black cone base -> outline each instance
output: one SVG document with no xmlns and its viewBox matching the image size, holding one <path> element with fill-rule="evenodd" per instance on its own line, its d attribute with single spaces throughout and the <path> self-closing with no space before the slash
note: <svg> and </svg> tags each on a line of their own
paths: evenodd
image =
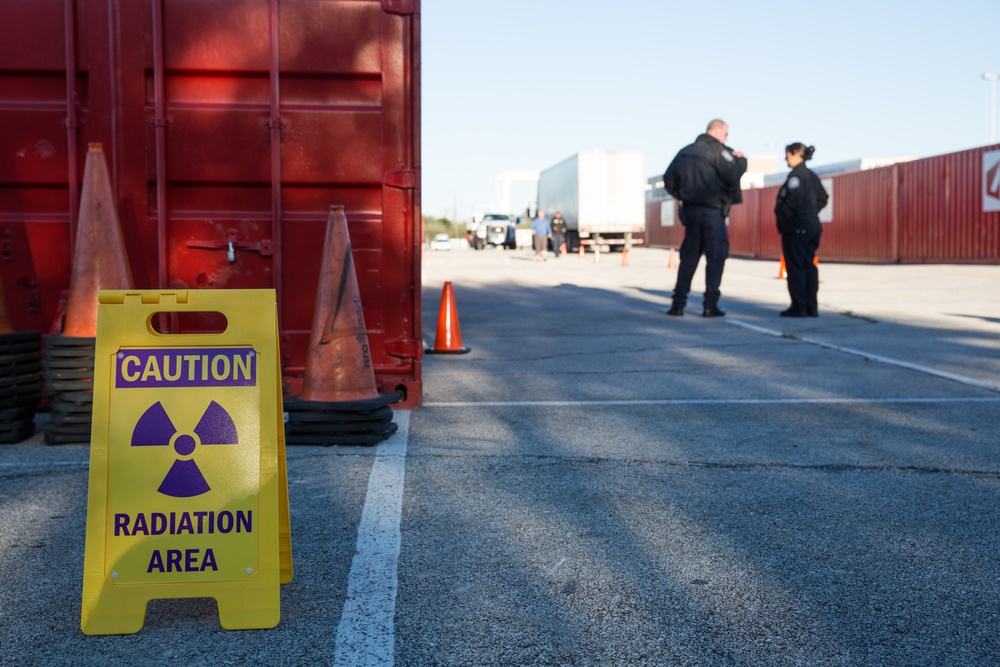
<svg viewBox="0 0 1000 667">
<path fill-rule="evenodd" d="M 93 391 L 93 374 L 96 339 L 92 337 L 74 337 L 56 335 L 46 338 L 44 355 L 41 363 L 42 375 L 45 381 L 45 394 L 48 398 L 52 416 L 44 428 L 46 444 L 89 444 L 91 439 Z"/>
<path fill-rule="evenodd" d="M 286 400 L 283 406 L 288 415 L 285 431 L 286 444 L 299 445 L 375 445 L 385 440 L 398 430 L 398 426 L 392 422 L 392 410 L 387 406 L 400 400 L 396 393 L 383 393 L 372 399 L 356 401 L 332 402 L 307 401 L 297 398 Z"/>
<path fill-rule="evenodd" d="M 40 368 L 41 356 L 41 336 L 39 332 L 14 332 L 0 335 L 0 444 L 12 444 L 21 442 L 32 436 L 35 431 L 34 419 L 36 408 L 42 397 Z"/>
</svg>

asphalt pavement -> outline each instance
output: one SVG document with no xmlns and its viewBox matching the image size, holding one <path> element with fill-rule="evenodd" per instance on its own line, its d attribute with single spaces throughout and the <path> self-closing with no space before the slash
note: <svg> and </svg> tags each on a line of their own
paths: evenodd
<svg viewBox="0 0 1000 667">
<path fill-rule="evenodd" d="M 788 299 L 776 262 L 730 259 L 722 282 L 724 318 L 700 318 L 701 269 L 685 317 L 666 317 L 675 275 L 666 250 L 635 248 L 624 265 L 620 253 L 534 260 L 530 251 L 427 251 L 423 262 L 424 340 L 434 345 L 443 285 L 453 283 L 461 340 L 471 353 L 423 357 L 424 406 L 395 415 L 400 431 L 379 447 L 288 447 L 287 455 L 294 579 L 281 587 L 281 622 L 270 630 L 223 630 L 213 599 L 153 600 L 136 635 L 86 636 L 80 629 L 89 447 L 45 445 L 39 437 L 0 450 L 0 665 L 360 665 L 364 666 L 995 665 L 1000 646 L 1000 266 L 821 264 L 820 317 L 780 319 Z"/>
</svg>

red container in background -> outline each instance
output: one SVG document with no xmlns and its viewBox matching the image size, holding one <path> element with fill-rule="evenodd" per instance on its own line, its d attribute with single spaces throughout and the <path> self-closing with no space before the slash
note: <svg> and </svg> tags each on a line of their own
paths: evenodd
<svg viewBox="0 0 1000 667">
<path fill-rule="evenodd" d="M 759 214 L 758 207 L 760 195 L 760 191 L 756 189 L 743 191 L 743 202 L 732 206 L 730 210 L 729 224 L 730 252 L 733 256 L 757 257 L 757 249 L 759 242 Z"/>
<path fill-rule="evenodd" d="M 832 221 L 824 222 L 819 253 L 821 261 L 835 258 L 839 261 L 884 263 L 896 261 L 895 232 L 897 225 L 897 215 L 895 207 L 895 186 L 897 165 L 888 167 L 854 172 L 821 178 L 832 199 Z"/>
<path fill-rule="evenodd" d="M 984 151 L 996 151 L 1000 146 L 993 146 L 939 156 L 898 165 L 899 229 L 899 257 L 901 262 L 985 262 L 996 263 L 1000 258 L 1000 211 L 984 212 L 984 186 L 983 169 Z"/>
<path fill-rule="evenodd" d="M 820 177 L 833 202 L 823 217 L 823 233 L 819 250 L 820 261 L 879 263 L 1000 263 L 1000 150 L 1000 145 L 980 148 L 877 168 Z M 773 209 L 781 185 L 743 190 L 743 203 L 732 207 L 729 225 L 731 256 L 777 260 L 781 253 L 781 241 L 776 229 Z M 650 234 L 650 245 L 662 247 L 681 243 L 684 229 L 677 227 L 668 234 L 661 232 Z M 647 202 L 647 229 L 655 231 L 661 206 L 677 206 L 672 200 Z"/>
<path fill-rule="evenodd" d="M 645 243 L 650 246 L 679 248 L 684 236 L 684 229 L 677 214 L 676 202 L 671 199 L 646 202 L 646 218 Z"/>
<path fill-rule="evenodd" d="M 399 391 L 405 399 L 398 407 L 416 407 L 421 396 L 419 85 L 419 0 L 160 0 L 100 3 L 81 0 L 0 0 L 0 153 L 15 159 L 0 161 L 0 270 L 14 327 L 48 332 L 58 328 L 59 297 L 68 287 L 82 173 L 88 142 L 104 144 L 136 286 L 151 289 L 276 288 L 286 392 L 297 394 L 303 372 L 329 205 L 345 205 L 370 348 L 380 391 Z M 173 322 L 175 331 L 194 332 L 214 328 L 209 316 Z"/>
</svg>

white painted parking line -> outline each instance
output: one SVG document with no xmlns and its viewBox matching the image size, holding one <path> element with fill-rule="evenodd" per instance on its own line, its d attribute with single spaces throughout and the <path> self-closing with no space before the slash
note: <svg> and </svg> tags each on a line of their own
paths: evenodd
<svg viewBox="0 0 1000 667">
<path fill-rule="evenodd" d="M 393 415 L 399 431 L 376 448 L 358 532 L 356 551 L 348 578 L 347 596 L 337 631 L 334 663 L 335 667 L 392 667 L 394 660 L 394 619 L 398 577 L 397 571 L 401 537 L 400 527 L 410 412 L 397 410 Z"/>
<path fill-rule="evenodd" d="M 971 378 L 875 354 L 836 345 L 808 337 L 797 335 L 791 336 L 786 333 L 751 324 L 737 319 L 728 319 L 728 323 L 761 333 L 777 337 L 788 338 L 824 348 L 863 358 L 869 360 L 908 369 L 968 385 L 1000 392 L 1000 385 Z"/>
</svg>

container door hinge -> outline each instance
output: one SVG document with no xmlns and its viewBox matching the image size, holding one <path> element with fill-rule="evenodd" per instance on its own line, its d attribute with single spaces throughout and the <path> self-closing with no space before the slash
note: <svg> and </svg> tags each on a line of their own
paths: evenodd
<svg viewBox="0 0 1000 667">
<path fill-rule="evenodd" d="M 25 276 L 19 276 L 16 281 L 17 286 L 25 291 L 26 306 L 29 313 L 36 314 L 41 312 L 41 308 L 39 291 L 39 287 L 37 282 Z"/>
<path fill-rule="evenodd" d="M 384 342 L 384 349 L 387 354 L 394 357 L 409 359 L 419 358 L 422 347 L 421 343 L 412 339 L 393 339 Z"/>
<path fill-rule="evenodd" d="M 419 0 L 382 0 L 382 8 L 384 12 L 393 14 L 404 15 L 416 15 L 420 13 L 420 4 Z"/>
<path fill-rule="evenodd" d="M 395 170 L 384 173 L 384 185 L 398 189 L 411 190 L 415 190 L 420 188 L 420 172 L 417 170 Z"/>
</svg>

